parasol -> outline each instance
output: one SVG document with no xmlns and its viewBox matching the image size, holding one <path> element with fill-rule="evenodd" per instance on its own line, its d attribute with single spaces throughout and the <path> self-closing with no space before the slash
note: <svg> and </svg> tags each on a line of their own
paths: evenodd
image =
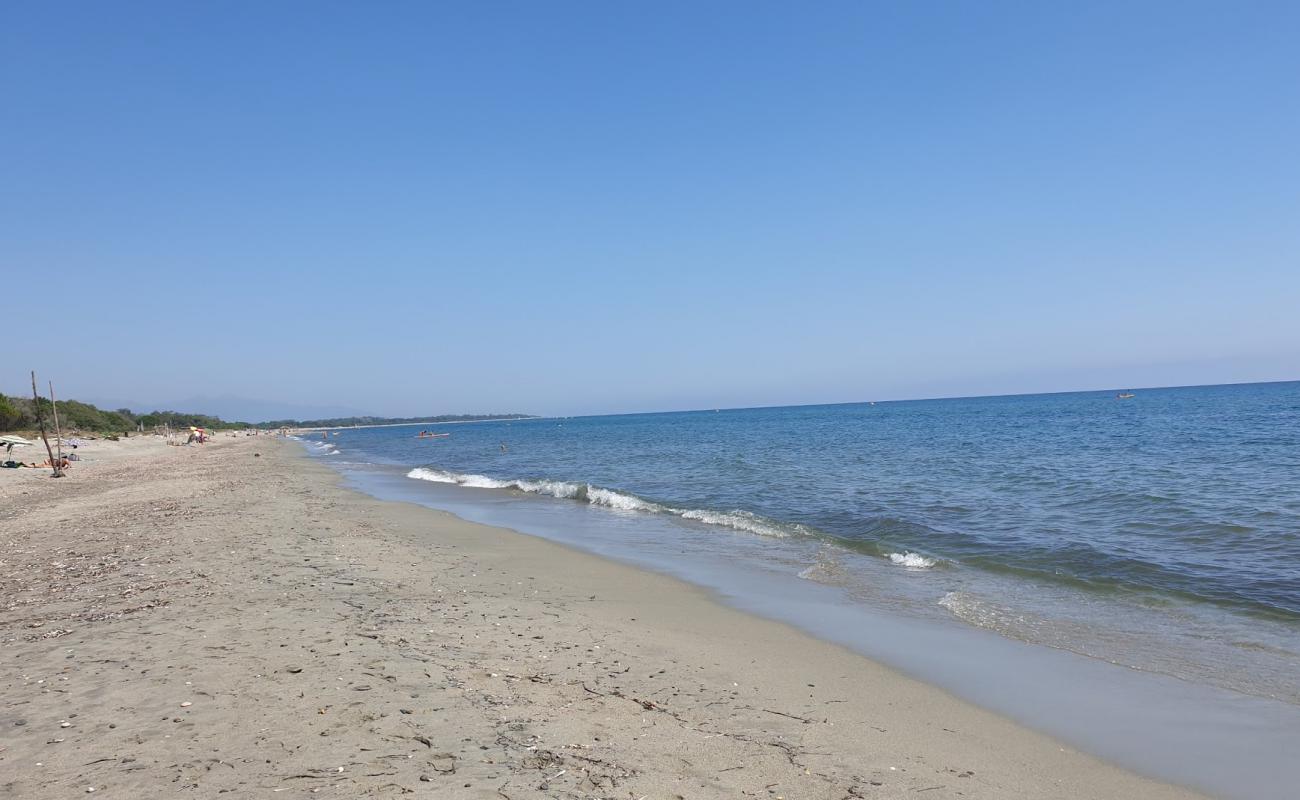
<svg viewBox="0 0 1300 800">
<path fill-rule="evenodd" d="M 6 446 L 6 461 L 12 461 L 12 451 L 14 447 L 21 446 L 29 446 L 35 443 L 18 436 L 10 435 L 0 436 L 0 443 Z"/>
</svg>

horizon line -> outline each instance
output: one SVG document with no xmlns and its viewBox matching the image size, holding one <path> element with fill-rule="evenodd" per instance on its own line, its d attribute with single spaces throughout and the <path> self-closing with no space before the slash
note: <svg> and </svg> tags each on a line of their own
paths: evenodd
<svg viewBox="0 0 1300 800">
<path fill-rule="evenodd" d="M 512 421 L 526 421 L 530 419 L 564 419 L 696 413 L 791 408 L 802 408 L 893 403 L 983 399 L 1096 393 L 1116 391 L 1115 387 L 1074 389 L 1037 392 L 1013 392 L 967 395 L 963 394 L 897 398 L 882 400 L 863 400 L 731 406 L 725 407 L 630 411 L 578 414 L 531 414 L 527 413 L 476 420 L 446 420 L 436 422 L 432 420 L 398 423 L 376 423 L 342 426 L 298 425 L 290 426 L 319 429 L 326 427 L 335 428 L 367 427 L 430 424 Z M 1182 384 L 1170 386 L 1134 386 L 1118 389 L 1118 391 L 1144 391 L 1299 383 L 1300 377 L 1291 379 L 1200 384 Z M 285 422 L 285 418 L 250 421 L 234 419 L 226 420 L 217 415 L 200 412 L 166 411 L 138 412 L 128 409 L 138 416 L 154 413 L 192 413 L 215 417 L 225 422 L 246 422 L 253 427 L 273 422 Z M 389 416 L 368 413 L 335 417 L 344 419 L 349 418 L 401 419 L 419 415 Z M 441 414 L 427 414 L 428 417 L 474 415 L 469 412 L 448 412 Z M 293 419 L 295 423 L 308 423 L 331 418 Z"/>
<path fill-rule="evenodd" d="M 1076 389 L 1035 392 L 1013 392 L 976 395 L 943 395 L 924 397 L 899 398 L 884 400 L 861 400 L 809 403 L 803 403 L 682 409 L 662 411 L 641 411 L 559 415 L 534 415 L 531 419 L 564 419 L 684 413 L 705 413 L 729 411 L 837 406 L 954 400 L 964 400 L 1097 393 L 1116 391 L 1146 391 L 1296 383 L 1300 383 L 1300 378 L 1279 380 L 1249 381 L 1203 384 L 1182 384 L 1170 386 L 1136 386 L 1119 389 L 1111 388 Z"/>
</svg>

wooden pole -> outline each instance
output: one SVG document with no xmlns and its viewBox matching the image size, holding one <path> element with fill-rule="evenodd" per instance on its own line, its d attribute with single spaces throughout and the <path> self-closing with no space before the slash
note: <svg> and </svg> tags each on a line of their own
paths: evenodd
<svg viewBox="0 0 1300 800">
<path fill-rule="evenodd" d="M 61 466 L 63 459 L 63 455 L 61 447 L 61 428 L 57 412 L 57 405 L 52 384 L 52 380 L 48 384 L 56 433 L 56 445 L 58 458 L 58 462 Z"/>
<path fill-rule="evenodd" d="M 48 456 L 53 468 L 53 477 L 61 477 L 62 474 L 49 443 L 47 438 L 42 414 L 39 403 L 40 399 L 36 387 L 36 380 L 35 373 L 33 370 L 31 374 L 32 380 L 32 386 L 34 402 L 34 410 L 36 414 L 39 428 L 41 435 L 46 447 Z"/>
</svg>

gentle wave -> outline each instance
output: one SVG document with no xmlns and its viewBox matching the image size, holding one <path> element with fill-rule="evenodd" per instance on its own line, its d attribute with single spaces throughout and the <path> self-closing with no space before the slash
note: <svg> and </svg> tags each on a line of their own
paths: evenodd
<svg viewBox="0 0 1300 800">
<path fill-rule="evenodd" d="M 509 489 L 563 499 L 570 499 L 619 511 L 669 514 L 709 524 L 757 534 L 782 538 L 791 534 L 786 528 L 779 523 L 745 511 L 719 512 L 703 509 L 681 509 L 653 502 L 629 493 L 620 492 L 583 483 L 560 481 L 515 479 L 504 480 L 476 474 L 463 474 L 422 466 L 407 473 L 408 478 L 452 484 L 473 488 Z"/>
<path fill-rule="evenodd" d="M 982 599 L 968 592 L 962 591 L 949 591 L 936 603 L 957 618 L 972 626 L 993 631 L 1009 638 L 1025 641 L 1038 640 L 1045 644 L 1059 646 L 1059 642 L 1034 636 L 1037 627 L 1024 613 L 1019 613 L 1008 608 Z"/>
<path fill-rule="evenodd" d="M 784 525 L 756 514 L 741 510 L 729 512 L 720 512 L 699 509 L 683 510 L 673 510 L 673 512 L 684 518 L 699 521 L 707 524 L 725 527 L 762 536 L 768 536 L 776 538 L 784 538 L 791 535 L 812 535 L 811 531 L 800 525 Z"/>
<path fill-rule="evenodd" d="M 644 499 L 633 494 L 604 488 L 585 483 L 547 480 L 500 479 L 478 474 L 465 474 L 429 467 L 418 467 L 406 473 L 409 478 L 473 488 L 512 490 L 587 503 L 617 511 L 667 514 L 708 525 L 771 538 L 809 537 L 837 539 L 806 525 L 780 522 L 745 510 L 722 511 L 693 508 L 679 508 Z M 935 566 L 937 561 L 912 552 L 888 554 L 888 558 L 892 563 L 911 569 L 925 569 Z"/>
<path fill-rule="evenodd" d="M 599 488 L 583 483 L 542 480 L 503 480 L 475 474 L 462 474 L 431 468 L 421 467 L 410 471 L 406 477 L 422 480 L 459 485 L 471 488 L 500 489 L 510 489 L 562 499 L 573 499 L 618 510 L 660 512 L 668 509 L 632 495 Z"/>
</svg>

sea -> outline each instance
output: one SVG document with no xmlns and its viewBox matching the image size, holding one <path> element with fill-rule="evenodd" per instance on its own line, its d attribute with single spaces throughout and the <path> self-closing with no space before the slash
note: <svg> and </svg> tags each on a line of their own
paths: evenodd
<svg viewBox="0 0 1300 800">
<path fill-rule="evenodd" d="M 1300 382 L 1275 383 L 556 418 L 348 429 L 302 435 L 303 446 L 374 496 L 416 502 L 672 575 L 712 590 L 722 602 L 803 628 L 1112 761 L 1149 775 L 1228 797 L 1283 797 L 1300 785 Z M 421 428 L 447 436 L 419 438 Z"/>
</svg>

